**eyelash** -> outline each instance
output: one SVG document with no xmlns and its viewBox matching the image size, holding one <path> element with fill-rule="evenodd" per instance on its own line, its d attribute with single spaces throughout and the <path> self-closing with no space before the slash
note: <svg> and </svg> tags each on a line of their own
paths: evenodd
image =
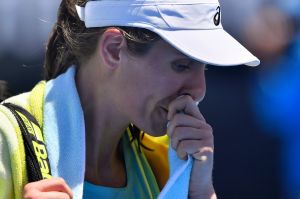
<svg viewBox="0 0 300 199">
<path fill-rule="evenodd" d="M 190 65 L 189 64 L 185 65 L 186 64 L 173 63 L 172 65 L 172 69 L 177 72 L 180 73 L 180 72 L 184 72 L 190 69 Z"/>
<path fill-rule="evenodd" d="M 192 62 L 190 62 L 186 64 L 178 63 L 174 62 L 173 64 L 172 62 L 172 69 L 176 72 L 178 73 L 185 72 L 191 69 L 191 66 Z M 207 65 L 205 63 L 204 68 L 205 66 L 204 70 L 207 71 L 208 69 Z"/>
</svg>

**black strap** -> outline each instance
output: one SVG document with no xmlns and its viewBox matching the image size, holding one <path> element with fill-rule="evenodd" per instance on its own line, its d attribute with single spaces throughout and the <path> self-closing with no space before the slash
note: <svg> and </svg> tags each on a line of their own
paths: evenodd
<svg viewBox="0 0 300 199">
<path fill-rule="evenodd" d="M 42 131 L 37 121 L 28 111 L 21 107 L 10 103 L 5 103 L 1 105 L 3 105 L 11 111 L 15 117 L 17 121 L 22 134 L 26 156 L 27 173 L 29 182 L 39 181 L 39 180 L 51 178 L 51 171 L 49 162 L 48 155 L 44 141 Z"/>
</svg>

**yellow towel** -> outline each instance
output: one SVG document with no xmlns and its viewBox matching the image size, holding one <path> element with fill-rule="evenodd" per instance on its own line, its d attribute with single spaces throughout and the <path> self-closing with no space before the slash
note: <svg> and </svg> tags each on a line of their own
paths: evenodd
<svg viewBox="0 0 300 199">
<path fill-rule="evenodd" d="M 22 136 L 16 120 L 12 113 L 6 108 L 0 105 L 0 199 L 11 199 L 15 198 L 18 199 L 22 198 L 22 193 L 24 185 L 28 182 L 27 178 L 25 156 L 25 154 Z M 21 106 L 34 115 L 41 126 L 42 124 L 42 119 L 43 103 L 45 82 L 41 81 L 30 93 L 24 93 L 6 100 L 5 101 Z"/>
</svg>

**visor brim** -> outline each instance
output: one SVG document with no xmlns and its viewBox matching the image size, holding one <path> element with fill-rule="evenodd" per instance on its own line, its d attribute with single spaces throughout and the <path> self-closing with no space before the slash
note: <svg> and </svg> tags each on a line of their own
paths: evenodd
<svg viewBox="0 0 300 199">
<path fill-rule="evenodd" d="M 240 65 L 244 64 L 250 66 L 256 66 L 260 64 L 259 59 L 252 54 L 243 46 L 230 35 L 223 29 L 201 30 L 171 30 L 153 29 L 152 31 L 156 32 L 159 35 L 166 41 L 178 50 L 184 54 L 198 61 L 208 64 L 219 66 L 229 66 Z"/>
</svg>

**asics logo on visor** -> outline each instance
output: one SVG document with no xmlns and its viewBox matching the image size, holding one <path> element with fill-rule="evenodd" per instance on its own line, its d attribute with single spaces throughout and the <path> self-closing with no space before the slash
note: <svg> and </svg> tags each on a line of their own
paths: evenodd
<svg viewBox="0 0 300 199">
<path fill-rule="evenodd" d="M 220 23 L 221 19 L 221 13 L 220 6 L 219 6 L 216 8 L 217 12 L 214 17 L 214 23 L 217 27 Z"/>
</svg>

